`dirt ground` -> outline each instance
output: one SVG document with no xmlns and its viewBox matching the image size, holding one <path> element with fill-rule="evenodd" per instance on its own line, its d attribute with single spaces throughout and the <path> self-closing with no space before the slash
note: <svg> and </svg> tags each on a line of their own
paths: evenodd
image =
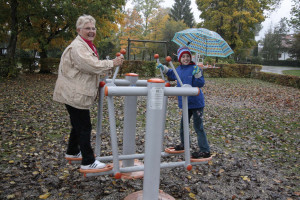
<svg viewBox="0 0 300 200">
<path fill-rule="evenodd" d="M 161 169 L 160 184 L 159 189 L 177 199 L 225 199 L 268 199 L 293 200 L 300 199 L 299 152 L 300 144 L 299 117 L 300 109 L 299 104 L 300 90 L 251 79 L 206 79 L 206 85 L 203 89 L 206 97 L 205 120 L 204 126 L 207 133 L 213 156 L 212 161 L 193 167 L 191 171 L 187 171 L 182 167 Z M 6 80 L 0 84 L 0 130 L 1 134 L 0 147 L 0 199 L 53 199 L 115 200 L 122 199 L 134 192 L 143 190 L 143 179 L 132 180 L 116 179 L 108 175 L 84 178 L 82 174 L 78 172 L 79 164 L 68 164 L 64 158 L 70 127 L 68 116 L 64 106 L 52 101 L 52 96 L 56 75 L 24 75 L 16 80 Z M 180 117 L 180 111 L 177 107 L 177 101 L 175 97 L 169 97 L 164 144 L 166 148 L 178 143 L 178 133 Z M 145 116 L 146 108 L 144 98 L 139 98 L 138 104 L 137 141 L 137 153 L 143 153 L 145 142 Z M 115 101 L 117 124 L 118 140 L 121 152 L 122 141 L 123 99 L 117 97 Z M 105 113 L 101 149 L 102 155 L 111 155 L 108 119 L 106 109 Z M 92 139 L 94 145 L 97 110 L 96 106 L 91 109 L 91 115 L 93 124 Z M 197 147 L 196 138 L 191 125 L 191 146 L 193 152 Z M 166 158 L 162 158 L 162 162 L 175 161 L 184 157 L 173 156 Z"/>
</svg>

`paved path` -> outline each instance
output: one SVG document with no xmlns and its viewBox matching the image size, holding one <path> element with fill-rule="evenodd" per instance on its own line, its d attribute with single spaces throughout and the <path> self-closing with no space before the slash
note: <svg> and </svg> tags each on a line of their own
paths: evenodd
<svg viewBox="0 0 300 200">
<path fill-rule="evenodd" d="M 280 74 L 283 74 L 282 71 L 287 70 L 300 70 L 300 67 L 286 67 L 270 66 L 263 66 L 261 72 L 268 72 Z"/>
</svg>

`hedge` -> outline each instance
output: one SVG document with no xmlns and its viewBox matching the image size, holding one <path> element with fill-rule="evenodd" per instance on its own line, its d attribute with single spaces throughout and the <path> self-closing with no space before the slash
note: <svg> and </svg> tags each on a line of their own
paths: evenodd
<svg viewBox="0 0 300 200">
<path fill-rule="evenodd" d="M 38 69 L 38 59 L 32 58 L 26 57 L 28 58 L 19 58 L 19 62 L 21 63 L 22 71 L 25 72 L 33 73 L 34 71 Z"/>
<path fill-rule="evenodd" d="M 205 77 L 220 78 L 227 78 L 231 77 L 240 78 L 251 78 L 255 72 L 257 72 L 261 70 L 262 68 L 263 67 L 259 65 L 245 64 L 217 64 L 216 67 L 218 68 L 208 68 L 204 69 L 204 75 Z"/>
<path fill-rule="evenodd" d="M 41 66 L 44 66 L 41 69 L 40 73 L 56 72 L 58 71 L 58 67 L 60 62 L 60 58 L 41 58 L 40 61 Z"/>
<path fill-rule="evenodd" d="M 1 56 L 0 59 L 0 81 L 2 78 L 17 77 L 18 75 L 20 70 L 18 69 L 16 64 L 12 61 L 14 60 L 4 57 Z"/>
<path fill-rule="evenodd" d="M 300 77 L 296 76 L 286 75 L 270 73 L 260 72 L 256 72 L 253 77 L 254 78 L 274 83 L 281 85 L 293 87 L 298 88 L 300 89 Z"/>
<path fill-rule="evenodd" d="M 300 67 L 300 62 L 299 60 L 295 61 L 297 60 L 264 60 L 263 62 L 262 60 L 262 65 L 273 66 L 287 66 L 296 67 Z"/>
<path fill-rule="evenodd" d="M 156 71 L 156 63 L 153 61 L 124 61 L 122 67 L 120 67 L 118 75 L 120 77 L 125 77 L 123 76 L 127 73 L 135 73 L 139 75 L 139 77 L 155 77 Z"/>
<path fill-rule="evenodd" d="M 216 68 L 208 68 L 204 69 L 204 76 L 214 78 L 228 78 L 232 77 L 239 78 L 254 78 L 282 85 L 291 87 L 300 88 L 300 77 L 288 75 L 274 74 L 270 73 L 260 72 L 262 65 L 246 64 L 216 64 Z M 142 78 L 156 77 L 160 77 L 159 70 L 156 69 L 156 62 L 152 61 L 124 61 L 123 66 L 119 68 L 118 77 L 123 78 L 126 73 L 136 73 Z M 40 63 L 48 68 L 53 72 L 57 72 L 59 64 L 60 58 L 47 58 L 45 59 L 40 59 Z M 6 64 L 5 59 L 2 59 L 0 71 L 0 74 L 6 76 L 10 73 Z M 28 66 L 30 71 L 31 64 L 34 62 L 30 59 L 22 59 L 22 65 Z M 172 62 L 175 68 L 180 64 L 177 62 Z"/>
</svg>

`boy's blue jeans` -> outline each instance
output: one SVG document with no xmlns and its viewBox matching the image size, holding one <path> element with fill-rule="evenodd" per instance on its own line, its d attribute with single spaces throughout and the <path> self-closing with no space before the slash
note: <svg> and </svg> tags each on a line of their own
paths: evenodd
<svg viewBox="0 0 300 200">
<path fill-rule="evenodd" d="M 197 133 L 198 145 L 200 149 L 200 152 L 210 152 L 210 149 L 205 131 L 204 132 L 203 121 L 203 108 L 198 108 L 196 109 L 188 109 L 188 114 L 189 124 L 190 122 L 191 116 L 193 116 L 193 122 L 194 122 L 193 126 L 196 133 Z M 184 144 L 183 122 L 183 118 L 181 118 L 180 131 L 180 133 L 181 143 Z"/>
</svg>

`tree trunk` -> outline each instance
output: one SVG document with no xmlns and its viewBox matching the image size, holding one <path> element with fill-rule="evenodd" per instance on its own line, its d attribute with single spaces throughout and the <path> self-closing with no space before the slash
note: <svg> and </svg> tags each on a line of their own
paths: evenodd
<svg viewBox="0 0 300 200">
<path fill-rule="evenodd" d="M 15 55 L 17 40 L 18 31 L 18 27 L 17 10 L 18 4 L 17 0 L 12 0 L 10 1 L 11 9 L 11 35 L 10 37 L 8 46 L 7 51 L 7 58 L 9 59 L 11 66 L 11 67 L 15 67 Z"/>
<path fill-rule="evenodd" d="M 50 66 L 48 61 L 47 60 L 47 51 L 46 49 L 42 49 L 42 51 L 40 53 L 40 62 L 41 66 L 40 73 L 51 73 L 51 66 Z"/>
</svg>

